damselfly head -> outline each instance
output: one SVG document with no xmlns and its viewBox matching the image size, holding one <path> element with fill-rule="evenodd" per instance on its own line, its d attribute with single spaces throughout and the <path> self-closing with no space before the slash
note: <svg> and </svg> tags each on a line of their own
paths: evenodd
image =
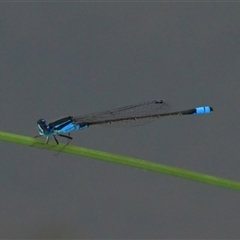
<svg viewBox="0 0 240 240">
<path fill-rule="evenodd" d="M 45 119 L 39 119 L 37 122 L 39 133 L 41 135 L 46 135 L 50 134 L 52 129 L 51 128 L 48 124 L 47 126 Z"/>
</svg>

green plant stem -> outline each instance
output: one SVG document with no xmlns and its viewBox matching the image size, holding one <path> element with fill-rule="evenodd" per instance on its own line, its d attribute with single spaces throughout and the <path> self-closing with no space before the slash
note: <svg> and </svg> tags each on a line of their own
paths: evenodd
<svg viewBox="0 0 240 240">
<path fill-rule="evenodd" d="M 38 148 L 44 148 L 48 150 L 59 151 L 70 154 L 91 158 L 122 165 L 128 166 L 145 170 L 164 174 L 182 178 L 186 179 L 200 182 L 230 189 L 235 190 L 240 190 L 240 182 L 212 176 L 191 171 L 173 167 L 133 158 L 113 154 L 80 147 L 69 145 L 64 147 L 64 144 L 57 145 L 51 142 L 47 145 L 45 143 L 42 139 L 23 136 L 4 132 L 0 132 L 0 140 L 13 143 L 25 145 Z"/>
</svg>

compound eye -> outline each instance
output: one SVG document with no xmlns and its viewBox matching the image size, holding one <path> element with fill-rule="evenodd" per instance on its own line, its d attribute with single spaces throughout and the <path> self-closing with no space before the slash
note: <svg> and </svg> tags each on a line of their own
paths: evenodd
<svg viewBox="0 0 240 240">
<path fill-rule="evenodd" d="M 40 119 L 36 122 L 39 124 L 45 124 L 47 122 L 43 119 Z"/>
</svg>

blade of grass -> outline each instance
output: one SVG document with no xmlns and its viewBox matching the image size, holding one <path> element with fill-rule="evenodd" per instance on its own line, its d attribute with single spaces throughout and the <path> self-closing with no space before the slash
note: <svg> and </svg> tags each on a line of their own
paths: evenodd
<svg viewBox="0 0 240 240">
<path fill-rule="evenodd" d="M 199 173 L 192 171 L 182 169 L 168 166 L 151 162 L 119 155 L 84 148 L 70 145 L 64 147 L 64 144 L 57 145 L 54 143 L 49 143 L 47 146 L 43 140 L 25 136 L 8 133 L 4 132 L 0 132 L 0 140 L 39 148 L 44 148 L 48 150 L 59 151 L 70 154 L 91 158 L 122 165 L 128 166 L 145 170 L 164 174 L 173 176 L 204 183 L 239 191 L 240 189 L 240 182 L 235 181 L 217 177 Z"/>
</svg>

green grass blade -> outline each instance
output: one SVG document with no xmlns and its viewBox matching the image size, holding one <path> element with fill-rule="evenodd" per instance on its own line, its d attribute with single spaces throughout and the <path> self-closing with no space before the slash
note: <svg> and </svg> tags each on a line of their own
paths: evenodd
<svg viewBox="0 0 240 240">
<path fill-rule="evenodd" d="M 44 141 L 40 139 L 18 135 L 2 132 L 0 132 L 0 140 L 13 143 L 25 145 L 38 148 L 44 148 L 48 150 L 59 151 L 69 154 L 91 158 L 122 165 L 128 166 L 145 170 L 164 174 L 182 178 L 186 179 L 200 182 L 230 189 L 235 190 L 240 190 L 240 182 L 230 180 L 226 179 L 203 174 L 178 168 L 168 166 L 164 165 L 133 158 L 113 154 L 80 147 L 69 145 L 64 148 L 64 144 L 57 145 L 54 143 L 49 143 L 47 146 Z"/>
</svg>

